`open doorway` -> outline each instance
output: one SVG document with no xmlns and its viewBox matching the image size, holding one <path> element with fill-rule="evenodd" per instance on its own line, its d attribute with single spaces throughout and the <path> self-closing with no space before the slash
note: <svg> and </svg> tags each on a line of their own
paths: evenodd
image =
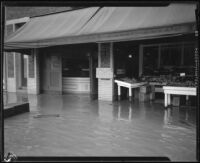
<svg viewBox="0 0 200 163">
<path fill-rule="evenodd" d="M 138 78 L 139 72 L 139 46 L 133 42 L 123 42 L 118 43 L 115 43 L 114 46 L 114 61 L 115 73 L 116 77 L 123 77 L 134 78 Z"/>
<path fill-rule="evenodd" d="M 17 63 L 16 67 L 17 75 L 18 91 L 28 90 L 27 89 L 27 77 L 28 69 L 27 71 L 28 63 L 28 56 L 23 54 L 18 53 L 16 58 L 17 60 L 16 65 Z"/>
<path fill-rule="evenodd" d="M 22 56 L 22 62 L 21 67 L 22 65 L 21 71 L 21 75 L 22 73 L 21 78 L 22 82 L 21 83 L 22 88 L 27 88 L 27 63 L 28 65 L 27 60 L 28 60 L 27 56 L 23 55 Z"/>
<path fill-rule="evenodd" d="M 126 41 L 128 42 L 118 42 L 114 43 L 113 51 L 114 55 L 114 69 L 115 79 L 125 78 L 132 79 L 134 79 L 133 78 L 137 80 L 139 76 L 139 44 L 136 42 L 130 41 Z M 128 93 L 126 88 L 121 88 L 121 92 L 122 98 L 126 98 Z M 114 89 L 114 98 L 116 101 L 117 97 L 117 85 L 115 82 Z"/>
</svg>

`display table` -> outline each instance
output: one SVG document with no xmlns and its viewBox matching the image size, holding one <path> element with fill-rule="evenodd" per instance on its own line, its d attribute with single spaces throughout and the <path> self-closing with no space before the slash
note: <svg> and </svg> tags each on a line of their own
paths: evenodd
<svg viewBox="0 0 200 163">
<path fill-rule="evenodd" d="M 115 83 L 117 83 L 118 89 L 118 98 L 120 101 L 121 97 L 121 87 L 124 87 L 129 89 L 129 99 L 131 102 L 132 98 L 132 88 L 137 88 L 143 85 L 147 84 L 147 82 L 142 82 L 134 83 L 130 83 L 123 81 L 118 80 L 114 80 Z"/>
<path fill-rule="evenodd" d="M 166 107 L 171 104 L 171 100 L 170 96 L 171 94 L 180 95 L 186 95 L 186 100 L 188 100 L 190 94 L 190 96 L 196 96 L 197 94 L 197 92 L 196 87 L 185 87 L 169 86 L 163 86 L 164 93 L 165 95 L 165 99 L 164 106 Z"/>
</svg>

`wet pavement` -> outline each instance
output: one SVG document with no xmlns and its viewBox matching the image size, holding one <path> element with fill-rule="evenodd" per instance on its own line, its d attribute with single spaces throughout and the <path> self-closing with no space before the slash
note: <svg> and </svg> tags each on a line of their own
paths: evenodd
<svg viewBox="0 0 200 163">
<path fill-rule="evenodd" d="M 130 103 L 128 100 L 117 101 L 113 102 L 91 101 L 89 96 L 85 95 L 47 95 L 43 94 L 38 96 L 30 95 L 22 96 L 18 95 L 18 100 L 23 99 L 24 101 L 29 100 L 30 104 L 30 112 L 5 119 L 4 124 L 5 153 L 12 151 L 18 156 L 167 156 L 173 161 L 196 161 L 196 107 L 176 107 L 164 109 L 163 103 L 151 102 L 142 102 L 134 101 Z"/>
</svg>

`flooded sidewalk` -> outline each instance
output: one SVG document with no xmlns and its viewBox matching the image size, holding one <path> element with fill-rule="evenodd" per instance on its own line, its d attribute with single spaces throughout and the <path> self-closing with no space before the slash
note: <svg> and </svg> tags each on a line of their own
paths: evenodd
<svg viewBox="0 0 200 163">
<path fill-rule="evenodd" d="M 42 94 L 37 96 L 31 95 L 21 98 L 30 102 L 30 112 L 19 115 L 9 118 L 4 121 L 4 129 L 5 153 L 12 151 L 18 156 L 167 156 L 173 161 L 196 161 L 196 108 L 192 107 L 176 107 L 164 109 L 163 103 L 149 102 L 144 103 L 136 101 L 130 102 L 126 100 L 111 102 L 105 102 L 96 100 L 91 101 L 89 95 L 52 95 Z"/>
</svg>

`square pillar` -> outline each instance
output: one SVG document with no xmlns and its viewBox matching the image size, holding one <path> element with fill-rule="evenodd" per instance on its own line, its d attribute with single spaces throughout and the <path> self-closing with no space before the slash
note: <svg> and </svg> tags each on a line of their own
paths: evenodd
<svg viewBox="0 0 200 163">
<path fill-rule="evenodd" d="M 27 90 L 28 94 L 37 94 L 41 93 L 39 91 L 39 66 L 38 53 L 38 49 L 33 49 L 31 55 L 28 56 L 28 68 L 27 85 Z"/>
<path fill-rule="evenodd" d="M 114 70 L 113 65 L 113 43 L 99 43 L 98 48 L 98 67 L 96 70 L 96 76 L 98 79 L 98 98 L 99 100 L 108 101 L 113 101 L 114 89 L 113 72 Z"/>
<path fill-rule="evenodd" d="M 3 90 L 6 91 L 7 91 L 7 65 L 6 54 L 4 51 L 3 56 Z"/>
<path fill-rule="evenodd" d="M 10 92 L 16 92 L 17 87 L 16 72 L 16 54 L 13 52 L 7 52 L 6 56 L 7 62 L 6 66 L 7 64 L 7 91 Z"/>
</svg>

